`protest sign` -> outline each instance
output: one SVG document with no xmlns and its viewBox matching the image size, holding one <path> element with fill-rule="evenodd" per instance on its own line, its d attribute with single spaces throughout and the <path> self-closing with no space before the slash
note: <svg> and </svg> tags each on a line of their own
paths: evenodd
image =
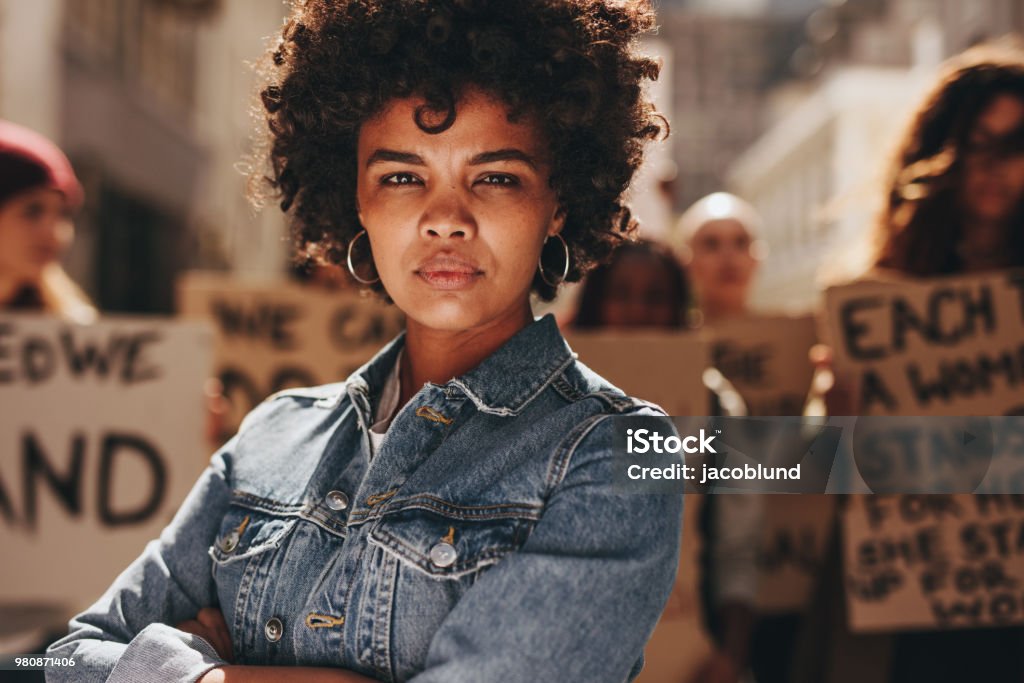
<svg viewBox="0 0 1024 683">
<path fill-rule="evenodd" d="M 1021 470 L 1019 420 L 995 417 L 1024 414 L 1024 272 L 1008 271 L 976 275 L 916 280 L 869 281 L 830 289 L 825 296 L 838 376 L 849 380 L 860 416 L 949 416 L 931 422 L 859 417 L 855 428 L 853 456 L 858 475 L 874 490 L 905 491 L 904 481 L 928 491 L 946 483 L 982 494 L 854 496 L 842 516 L 845 582 L 851 625 L 855 630 L 896 630 L 908 628 L 952 628 L 1024 623 L 1024 612 L 1017 603 L 1024 564 L 1016 548 L 1017 532 L 1024 519 L 1024 507 L 1015 504 L 1019 496 L 990 496 L 1019 488 Z"/>
<path fill-rule="evenodd" d="M 808 358 L 808 352 L 817 340 L 815 320 L 812 316 L 793 317 L 752 315 L 723 321 L 707 328 L 711 338 L 711 364 L 724 375 L 743 398 L 750 416 L 800 416 L 809 391 L 813 370 Z"/>
<path fill-rule="evenodd" d="M 663 333 L 652 332 L 602 331 L 598 332 L 574 332 L 564 336 L 570 347 L 578 354 L 579 360 L 629 395 L 658 404 L 670 415 L 689 416 L 705 416 L 710 409 L 709 391 L 702 382 L 702 375 L 709 364 L 709 348 L 706 338 L 694 332 Z"/>
<path fill-rule="evenodd" d="M 705 416 L 710 409 L 709 391 L 703 384 L 702 375 L 709 362 L 709 347 L 707 337 L 691 332 L 666 333 L 652 332 L 603 331 L 594 333 L 573 332 L 565 338 L 582 362 L 628 394 L 658 404 L 670 415 Z M 655 683 L 668 680 L 690 680 L 713 649 L 703 620 L 697 584 L 701 541 L 697 523 L 703 496 L 687 494 L 685 500 L 681 552 L 675 585 L 665 610 L 645 650 L 645 666 L 637 683 Z"/>
<path fill-rule="evenodd" d="M 179 312 L 185 317 L 211 320 L 215 329 L 215 373 L 221 380 L 232 410 L 224 426 L 225 438 L 234 432 L 247 412 L 270 394 L 285 388 L 317 385 L 344 380 L 398 333 L 404 325 L 404 318 L 397 308 L 354 291 L 336 291 L 284 282 L 246 283 L 230 277 L 204 273 L 189 273 L 179 284 Z"/>
<path fill-rule="evenodd" d="M 153 318 L 109 318 L 85 327 L 39 316 L 1 315 L 0 320 L 0 492 L 0 541 L 4 555 L 0 571 L 0 602 L 44 601 L 75 612 L 94 601 L 170 520 L 210 456 L 203 434 L 205 415 L 203 383 L 209 375 L 213 333 L 206 325 Z"/>
<path fill-rule="evenodd" d="M 1024 496 L 1014 495 L 897 495 L 853 496 L 843 517 L 845 580 L 851 627 L 857 631 L 996 626 L 1024 623 Z"/>
<path fill-rule="evenodd" d="M 813 316 L 788 317 L 784 316 L 751 315 L 718 322 L 707 328 L 712 337 L 711 362 L 730 382 L 742 397 L 750 416 L 800 416 L 809 391 L 813 370 L 808 358 L 809 350 L 817 341 L 816 325 Z M 757 558 L 758 578 L 757 606 L 760 613 L 782 613 L 802 609 L 810 596 L 827 541 L 832 503 L 827 497 L 818 495 L 769 495 L 763 497 Z"/>
<path fill-rule="evenodd" d="M 1008 271 L 990 274 L 921 280 L 863 282 L 829 289 L 826 294 L 829 327 L 839 374 L 851 376 L 861 415 L 1024 415 L 1024 271 Z"/>
</svg>

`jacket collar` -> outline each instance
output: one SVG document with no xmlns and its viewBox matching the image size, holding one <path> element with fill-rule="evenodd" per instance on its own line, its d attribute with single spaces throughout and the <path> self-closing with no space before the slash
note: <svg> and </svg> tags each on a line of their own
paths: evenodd
<svg viewBox="0 0 1024 683">
<path fill-rule="evenodd" d="M 516 415 L 560 373 L 577 358 L 562 336 L 552 314 L 546 314 L 520 330 L 480 364 L 460 377 L 452 378 L 444 385 L 433 385 L 448 393 L 459 390 L 472 400 L 480 411 L 496 415 L 509 416 Z M 350 375 L 345 384 L 351 397 L 369 414 L 379 395 L 400 351 L 404 346 L 406 332 L 402 331 L 369 361 Z"/>
</svg>

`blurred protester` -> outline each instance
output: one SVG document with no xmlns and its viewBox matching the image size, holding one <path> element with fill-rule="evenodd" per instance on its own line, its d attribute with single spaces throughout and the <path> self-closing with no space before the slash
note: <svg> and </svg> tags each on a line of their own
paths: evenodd
<svg viewBox="0 0 1024 683">
<path fill-rule="evenodd" d="M 60 259 L 73 239 L 72 213 L 82 204 L 83 190 L 67 158 L 57 146 L 38 133 L 7 121 L 0 120 L 0 310 L 46 312 L 77 322 L 89 322 L 95 319 L 96 311 L 84 293 L 68 276 L 60 265 Z"/>
<path fill-rule="evenodd" d="M 763 243 L 758 240 L 761 220 L 755 209 L 743 199 L 725 192 L 716 192 L 696 201 L 682 216 L 677 223 L 677 231 L 683 243 L 682 256 L 695 290 L 700 315 L 706 323 L 746 314 L 751 284 L 764 251 Z"/>
<path fill-rule="evenodd" d="M 900 140 L 886 176 L 884 203 L 875 227 L 875 259 L 869 277 L 944 276 L 1024 266 L 1024 48 L 1014 41 L 977 46 L 948 61 Z M 887 681 L 927 680 L 933 682 L 974 680 L 995 682 L 1024 680 L 1024 627 L 1006 627 L 899 633 L 878 647 L 891 652 Z M 856 648 L 868 639 L 845 632 L 841 570 L 838 548 L 833 548 L 830 571 L 823 578 L 819 606 L 831 613 L 818 615 L 831 626 L 808 629 L 808 658 L 841 647 Z M 830 349 L 819 346 L 811 357 L 820 366 L 811 403 L 824 404 L 831 415 L 853 415 L 859 412 L 855 389 L 843 377 L 832 378 Z M 808 664 L 801 680 L 823 680 L 825 663 Z M 842 642 L 823 645 L 817 640 L 827 629 L 839 632 L 828 637 Z"/>
<path fill-rule="evenodd" d="M 677 234 L 682 243 L 682 257 L 695 290 L 698 306 L 692 318 L 696 324 L 710 324 L 748 314 L 752 284 L 766 247 L 759 238 L 762 221 L 756 210 L 742 198 L 726 192 L 715 192 L 698 200 L 680 218 L 677 224 Z M 716 496 L 704 522 L 735 535 L 734 563 L 744 578 L 732 581 L 715 600 L 722 606 L 710 614 L 713 629 L 722 642 L 728 643 L 734 662 L 748 662 L 759 681 L 783 681 L 799 622 L 799 615 L 781 615 L 769 618 L 757 618 L 755 611 L 757 578 L 756 557 L 760 516 L 763 510 L 763 499 L 750 495 L 729 497 L 726 506 Z M 727 611 L 730 617 L 719 622 L 714 617 Z M 724 677 L 706 680 L 729 680 Z"/>
<path fill-rule="evenodd" d="M 685 272 L 668 247 L 656 242 L 643 239 L 624 244 L 615 252 L 611 262 L 597 267 L 588 275 L 583 285 L 576 314 L 570 324 L 575 329 L 653 327 L 665 329 L 680 329 L 685 328 L 690 297 L 690 289 Z"/>
<path fill-rule="evenodd" d="M 757 541 L 756 505 L 754 496 L 746 495 L 712 496 L 702 508 L 701 525 L 705 539 L 701 581 L 706 609 L 705 620 L 719 647 L 702 667 L 694 683 L 735 683 L 746 668 L 753 601 L 756 593 L 756 573 L 753 550 Z M 691 292 L 687 274 L 668 246 L 655 241 L 642 239 L 621 246 L 614 254 L 611 261 L 594 269 L 585 280 L 572 326 L 576 330 L 648 328 L 679 331 L 688 327 Z M 720 372 L 705 373 L 705 382 L 711 392 L 712 411 L 715 415 L 745 413 L 742 400 Z"/>
</svg>

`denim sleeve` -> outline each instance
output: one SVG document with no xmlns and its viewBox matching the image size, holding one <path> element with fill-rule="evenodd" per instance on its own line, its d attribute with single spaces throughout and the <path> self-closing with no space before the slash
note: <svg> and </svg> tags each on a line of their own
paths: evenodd
<svg viewBox="0 0 1024 683">
<path fill-rule="evenodd" d="M 556 453 L 553 468 L 555 485 L 541 518 L 521 548 L 482 574 L 440 626 L 430 645 L 424 670 L 409 680 L 413 683 L 446 683 L 471 680 L 514 682 L 565 681 L 624 683 L 639 674 L 643 650 L 671 592 L 677 568 L 682 516 L 682 495 L 620 494 L 612 487 L 613 421 L 601 416 L 578 426 Z"/>
<path fill-rule="evenodd" d="M 169 524 L 117 578 L 96 602 L 69 621 L 69 633 L 48 648 L 47 655 L 74 658 L 75 667 L 47 669 L 47 682 L 72 681 L 87 683 L 142 681 L 159 681 L 191 683 L 216 666 L 227 664 L 205 639 L 176 629 L 173 625 L 195 617 L 200 608 L 217 604 L 207 548 L 213 543 L 220 523 L 228 507 L 231 454 L 238 440 L 236 436 L 216 452 Z"/>
</svg>

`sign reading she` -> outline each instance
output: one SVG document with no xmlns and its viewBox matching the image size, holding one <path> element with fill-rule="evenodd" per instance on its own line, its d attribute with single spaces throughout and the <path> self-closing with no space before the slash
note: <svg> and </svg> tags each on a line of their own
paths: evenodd
<svg viewBox="0 0 1024 683">
<path fill-rule="evenodd" d="M 711 364 L 727 378 L 743 398 L 750 416 L 801 416 L 810 387 L 813 370 L 808 358 L 809 350 L 817 341 L 815 319 L 811 316 L 794 317 L 778 316 L 747 316 L 721 322 L 709 327 L 708 331 L 712 337 Z"/>
<path fill-rule="evenodd" d="M 232 410 L 224 426 L 224 438 L 234 433 L 246 413 L 270 394 L 282 389 L 341 381 L 368 360 L 404 327 L 404 319 L 398 309 L 356 292 L 337 292 L 285 282 L 250 284 L 224 276 L 202 273 L 190 273 L 179 284 L 179 311 L 183 316 L 210 320 L 215 326 L 215 372 L 222 382 Z"/>
<path fill-rule="evenodd" d="M 0 482 L 0 539 L 5 557 L 0 570 L 0 601 L 44 601 L 79 610 L 95 599 L 166 525 L 201 471 L 205 453 L 203 384 L 210 370 L 213 336 L 206 325 L 153 318 L 106 318 L 93 325 L 79 326 L 44 317 L 5 314 L 0 317 Z"/>
<path fill-rule="evenodd" d="M 845 581 L 852 628 L 857 631 L 995 626 L 1024 623 L 1024 496 L 1018 495 L 902 495 L 850 496 L 850 505 L 843 517 Z"/>
</svg>

